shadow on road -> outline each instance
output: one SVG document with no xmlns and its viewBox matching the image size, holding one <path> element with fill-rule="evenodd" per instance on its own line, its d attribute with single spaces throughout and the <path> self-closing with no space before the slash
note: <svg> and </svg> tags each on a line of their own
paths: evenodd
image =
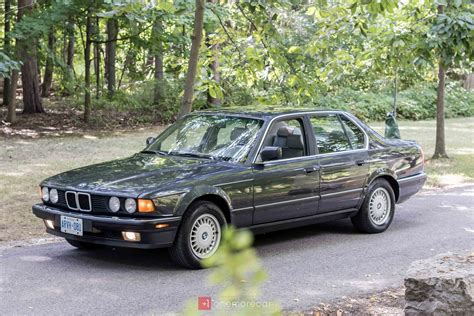
<svg viewBox="0 0 474 316">
<path fill-rule="evenodd" d="M 147 250 L 135 249 L 105 247 L 94 250 L 82 251 L 71 247 L 63 251 L 54 255 L 56 261 L 60 261 L 69 265 L 73 265 L 90 266 L 96 268 L 101 266 L 105 269 L 128 269 L 178 271 L 184 271 L 180 267 L 176 266 L 171 260 L 166 249 Z M 320 236 L 343 235 L 348 235 L 357 234 L 348 220 L 342 220 L 333 222 L 313 225 L 269 233 L 255 236 L 255 240 L 254 247 L 265 256 L 269 256 L 273 253 L 272 249 L 276 249 L 285 248 L 285 252 L 297 251 L 301 247 L 308 244 L 300 242 Z"/>
</svg>

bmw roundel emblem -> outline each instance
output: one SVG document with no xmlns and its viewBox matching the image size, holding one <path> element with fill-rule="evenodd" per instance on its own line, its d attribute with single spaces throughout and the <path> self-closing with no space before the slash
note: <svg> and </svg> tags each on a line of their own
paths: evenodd
<svg viewBox="0 0 474 316">
<path fill-rule="evenodd" d="M 77 185 L 79 186 L 78 187 L 82 188 L 86 186 L 88 184 L 86 183 L 81 183 Z"/>
</svg>

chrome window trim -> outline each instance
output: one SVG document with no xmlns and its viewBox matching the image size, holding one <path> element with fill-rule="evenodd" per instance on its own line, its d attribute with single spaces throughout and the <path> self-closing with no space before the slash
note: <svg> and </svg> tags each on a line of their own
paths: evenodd
<svg viewBox="0 0 474 316">
<path fill-rule="evenodd" d="M 333 156 L 335 155 L 365 151 L 369 150 L 369 137 L 364 128 L 361 127 L 359 123 L 355 121 L 343 111 L 311 111 L 307 112 L 299 112 L 283 114 L 273 117 L 268 124 L 263 136 L 260 141 L 257 152 L 253 160 L 252 164 L 256 164 L 265 139 L 271 126 L 275 120 L 287 117 L 322 114 L 337 114 L 342 115 L 357 126 L 363 133 L 364 135 L 365 148 L 348 150 L 347 151 L 319 154 L 298 157 L 294 158 L 290 158 L 261 162 L 261 164 L 266 165 L 272 164 L 278 162 L 288 162 L 297 161 L 308 158 L 313 158 Z"/>
</svg>

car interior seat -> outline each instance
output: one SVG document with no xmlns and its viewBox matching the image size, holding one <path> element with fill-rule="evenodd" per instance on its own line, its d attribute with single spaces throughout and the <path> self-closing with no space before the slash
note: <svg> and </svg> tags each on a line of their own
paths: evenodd
<svg viewBox="0 0 474 316">
<path fill-rule="evenodd" d="M 304 145 L 301 129 L 287 126 L 283 126 L 278 129 L 277 134 L 274 138 L 273 142 L 273 146 L 280 147 L 282 148 L 282 159 L 290 158 L 299 157 L 304 155 Z"/>
</svg>

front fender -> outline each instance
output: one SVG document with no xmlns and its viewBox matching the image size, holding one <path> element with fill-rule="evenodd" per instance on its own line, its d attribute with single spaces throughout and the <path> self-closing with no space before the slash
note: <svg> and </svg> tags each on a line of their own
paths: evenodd
<svg viewBox="0 0 474 316">
<path fill-rule="evenodd" d="M 232 210 L 232 205 L 230 197 L 220 188 L 207 185 L 200 185 L 195 187 L 194 187 L 188 192 L 183 195 L 178 204 L 175 210 L 175 215 L 182 216 L 191 204 L 197 199 L 203 196 L 212 195 L 220 198 L 224 200 L 228 206 L 229 210 Z"/>
</svg>

